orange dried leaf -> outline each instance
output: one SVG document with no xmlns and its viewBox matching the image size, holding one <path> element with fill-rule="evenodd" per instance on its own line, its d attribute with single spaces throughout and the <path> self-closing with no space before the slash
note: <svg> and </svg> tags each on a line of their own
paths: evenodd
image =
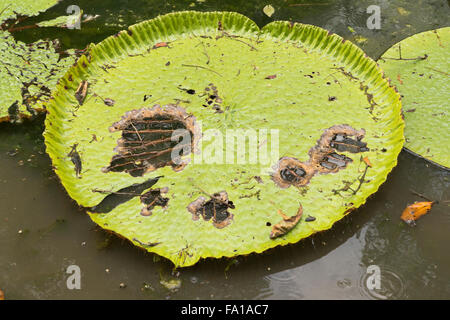
<svg viewBox="0 0 450 320">
<path fill-rule="evenodd" d="M 164 47 L 168 47 L 168 43 L 166 42 L 158 42 L 160 43 L 156 43 L 153 48 L 156 48 L 154 49 Z"/>
<path fill-rule="evenodd" d="M 372 167 L 372 165 L 368 157 L 364 157 L 363 160 L 366 164 L 367 166 Z"/>
<path fill-rule="evenodd" d="M 422 216 L 428 213 L 434 203 L 435 202 L 416 202 L 413 204 L 408 206 L 403 212 L 401 216 L 401 219 L 406 222 L 409 223 L 416 220 Z"/>
</svg>

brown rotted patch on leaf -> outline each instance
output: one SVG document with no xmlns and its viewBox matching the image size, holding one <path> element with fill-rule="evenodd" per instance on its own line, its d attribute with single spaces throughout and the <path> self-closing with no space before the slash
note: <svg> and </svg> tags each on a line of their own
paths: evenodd
<svg viewBox="0 0 450 320">
<path fill-rule="evenodd" d="M 342 169 L 346 168 L 347 164 L 353 161 L 352 159 L 344 155 L 339 154 L 333 151 L 326 149 L 324 150 L 315 145 L 310 151 L 310 158 L 312 164 L 318 172 L 323 173 L 335 173 Z"/>
<path fill-rule="evenodd" d="M 82 163 L 81 158 L 79 154 L 76 149 L 78 145 L 79 144 L 75 144 L 71 147 L 71 151 L 70 151 L 67 156 L 70 157 L 71 160 L 74 165 L 74 168 L 77 178 L 81 178 L 80 176 L 82 169 Z"/>
<path fill-rule="evenodd" d="M 318 141 L 316 146 L 310 149 L 309 153 L 311 165 L 320 173 L 334 173 L 342 169 L 346 168 L 347 164 L 353 161 L 352 159 L 336 152 L 345 152 L 356 153 L 369 151 L 366 142 L 361 141 L 365 135 L 365 129 L 357 130 L 347 125 L 335 125 L 324 132 Z"/>
<path fill-rule="evenodd" d="M 354 161 L 345 155 L 336 152 L 345 152 L 356 153 L 370 151 L 367 147 L 367 143 L 362 141 L 365 135 L 365 129 L 357 130 L 346 124 L 343 125 L 336 125 L 325 130 L 315 146 L 310 149 L 308 153 L 310 157 L 307 162 L 301 162 L 294 158 L 288 157 L 284 157 L 279 160 L 277 164 L 273 167 L 274 171 L 271 175 L 273 181 L 281 188 L 287 188 L 292 185 L 299 187 L 307 185 L 316 173 L 335 173 L 342 169 L 346 168 L 348 163 Z"/>
<path fill-rule="evenodd" d="M 313 168 L 307 163 L 303 163 L 298 160 L 294 158 L 288 157 L 282 157 L 274 167 L 274 170 L 271 176 L 273 181 L 281 188 L 287 188 L 292 185 L 299 187 L 304 186 L 309 183 L 310 180 L 315 173 Z"/>
<path fill-rule="evenodd" d="M 303 209 L 301 204 L 300 204 L 296 215 L 290 217 L 286 215 L 280 210 L 278 210 L 278 214 L 282 217 L 282 221 L 277 224 L 272 226 L 272 229 L 270 234 L 270 238 L 273 239 L 282 236 L 286 234 L 294 228 L 299 222 L 301 218 L 303 213 Z"/>
<path fill-rule="evenodd" d="M 205 101 L 206 102 L 202 105 L 206 108 L 207 108 L 211 107 L 215 112 L 216 113 L 223 113 L 222 106 L 223 101 L 221 97 L 219 95 L 217 87 L 212 83 L 209 83 L 207 87 L 205 88 L 204 95 L 206 96 Z"/>
<path fill-rule="evenodd" d="M 321 150 L 332 149 L 341 152 L 347 151 L 352 153 L 356 153 L 368 151 L 370 150 L 367 147 L 367 143 L 361 141 L 365 135 L 365 129 L 357 130 L 348 125 L 336 125 L 331 127 L 324 132 L 318 141 L 317 145 Z"/>
<path fill-rule="evenodd" d="M 141 211 L 141 215 L 145 216 L 149 216 L 152 215 L 152 211 L 154 207 L 159 206 L 165 208 L 169 202 L 169 198 L 162 197 L 164 193 L 165 195 L 168 191 L 168 188 L 166 187 L 161 189 L 160 188 L 152 189 L 145 193 L 140 196 L 141 203 L 145 206 L 144 207 Z"/>
<path fill-rule="evenodd" d="M 201 215 L 206 222 L 212 219 L 214 227 L 221 229 L 229 225 L 233 219 L 233 215 L 227 210 L 236 208 L 235 207 L 232 201 L 229 201 L 227 191 L 221 191 L 221 192 L 213 194 L 208 201 L 203 195 L 197 199 L 189 204 L 187 208 L 190 213 L 192 213 L 192 219 L 197 221 Z"/>
<path fill-rule="evenodd" d="M 146 108 L 130 111 L 125 114 L 120 121 L 116 122 L 109 128 L 110 132 L 122 131 L 122 135 L 118 142 L 118 146 L 113 150 L 118 153 L 113 156 L 109 166 L 102 169 L 103 172 L 126 172 L 135 177 L 139 176 L 165 166 L 172 166 L 174 171 L 180 171 L 187 165 L 188 160 L 182 158 L 195 151 L 200 134 L 193 115 L 188 115 L 183 108 L 175 105 L 166 105 L 162 107 L 160 105 L 156 105 L 151 108 Z"/>
<path fill-rule="evenodd" d="M 88 84 L 88 82 L 84 80 L 82 81 L 81 81 L 75 93 L 75 97 L 80 105 L 82 105 L 87 94 Z"/>
</svg>

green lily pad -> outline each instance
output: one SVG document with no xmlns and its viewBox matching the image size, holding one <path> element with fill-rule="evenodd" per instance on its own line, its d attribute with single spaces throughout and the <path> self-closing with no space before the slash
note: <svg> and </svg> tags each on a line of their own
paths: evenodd
<svg viewBox="0 0 450 320">
<path fill-rule="evenodd" d="M 50 20 L 42 21 L 38 23 L 37 22 L 37 26 L 42 27 L 54 27 L 69 28 L 74 28 L 78 22 L 79 23 L 80 23 L 83 15 L 83 10 L 78 11 L 80 12 L 70 15 L 64 16 L 60 16 Z"/>
<path fill-rule="evenodd" d="M 51 90 L 54 89 L 58 80 L 68 69 L 75 61 L 75 55 L 74 50 L 69 50 L 64 53 L 64 57 L 55 51 L 58 46 L 58 41 L 41 40 L 30 44 L 26 44 L 20 41 L 16 41 L 10 33 L 6 31 L 0 31 L 0 122 L 5 120 L 18 121 L 23 117 L 29 117 L 44 109 L 44 106 L 50 97 Z"/>
<path fill-rule="evenodd" d="M 60 0 L 19 0 L 21 1 L 13 0 L 0 0 L 0 22 L 8 19 L 12 19 L 17 17 L 17 15 L 29 16 L 33 16 L 38 14 L 57 4 Z"/>
<path fill-rule="evenodd" d="M 400 99 L 374 62 L 353 44 L 318 27 L 286 22 L 273 22 L 261 29 L 244 15 L 227 12 L 178 12 L 134 25 L 92 47 L 60 81 L 47 108 L 45 143 L 55 169 L 69 195 L 88 210 L 91 219 L 103 228 L 115 232 L 140 247 L 168 258 L 177 266 L 191 266 L 201 258 L 243 255 L 298 241 L 318 231 L 329 229 L 334 223 L 359 206 L 383 183 L 396 162 L 404 141 Z M 232 134 L 242 139 L 234 144 Z"/>
<path fill-rule="evenodd" d="M 449 68 L 450 52 L 449 48 L 450 38 L 450 27 L 420 33 L 407 38 L 394 45 L 382 55 L 378 62 L 388 76 L 396 86 L 402 96 L 403 111 L 406 123 L 405 134 L 406 139 L 405 147 L 415 153 L 440 165 L 450 168 L 450 147 L 448 143 L 450 139 L 450 130 L 449 126 L 450 120 L 450 107 L 449 103 L 450 97 L 450 77 Z"/>
</svg>

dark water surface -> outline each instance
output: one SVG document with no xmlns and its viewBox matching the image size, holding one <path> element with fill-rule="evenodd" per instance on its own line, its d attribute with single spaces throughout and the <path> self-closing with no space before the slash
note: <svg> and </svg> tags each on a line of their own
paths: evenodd
<svg viewBox="0 0 450 320">
<path fill-rule="evenodd" d="M 450 173 L 404 151 L 400 155 L 398 164 L 379 191 L 368 200 L 366 204 L 336 224 L 332 229 L 289 246 L 276 248 L 262 254 L 226 259 L 201 261 L 196 266 L 172 272 L 172 263 L 136 248 L 132 245 L 99 229 L 67 195 L 53 172 L 43 144 L 43 116 L 21 126 L 0 124 L 0 287 L 9 299 L 68 299 L 72 298 L 141 299 L 230 299 L 374 299 L 450 299 Z M 192 9 L 204 11 L 219 10 L 238 11 L 248 16 L 262 26 L 273 20 L 288 20 L 318 25 L 357 43 L 375 60 L 394 43 L 415 33 L 449 25 L 450 10 L 448 1 L 365 0 L 359 1 L 330 0 L 316 1 L 239 1 L 211 0 L 199 1 L 107 0 L 72 1 L 62 2 L 37 18 L 26 19 L 19 25 L 27 25 L 64 14 L 68 5 L 77 4 L 86 14 L 101 15 L 97 20 L 82 24 L 80 30 L 44 29 L 27 29 L 14 33 L 17 39 L 28 42 L 43 38 L 60 38 L 64 48 L 84 48 L 89 42 L 97 42 L 133 24 L 167 12 Z M 412 228 L 400 220 L 401 213 L 408 204 L 423 200 L 417 193 L 440 202 Z M 67 290 L 65 269 L 73 263 L 81 267 L 82 290 Z M 366 8 L 373 4 L 381 6 L 381 30 L 367 30 L 366 25 Z M 381 270 L 381 289 L 369 291 L 366 286 L 367 268 L 376 264 Z M 161 284 L 161 280 L 181 282 L 180 288 L 174 293 Z M 276 9 L 271 19 L 261 11 L 267 3 Z"/>
</svg>

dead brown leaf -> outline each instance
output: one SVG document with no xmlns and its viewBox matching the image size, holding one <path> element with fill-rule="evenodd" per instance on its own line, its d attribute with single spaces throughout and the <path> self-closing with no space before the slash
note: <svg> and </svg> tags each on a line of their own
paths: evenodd
<svg viewBox="0 0 450 320">
<path fill-rule="evenodd" d="M 296 215 L 290 217 L 286 215 L 280 210 L 278 210 L 278 214 L 284 219 L 281 222 L 273 226 L 271 231 L 270 238 L 273 239 L 286 234 L 296 226 L 302 217 L 303 209 L 300 203 L 300 205 Z"/>
<path fill-rule="evenodd" d="M 160 43 L 156 43 L 153 48 L 154 49 L 160 48 L 163 47 L 168 47 L 168 43 L 166 42 L 158 42 Z"/>
<path fill-rule="evenodd" d="M 424 202 L 416 202 L 406 207 L 401 216 L 402 220 L 409 224 L 414 224 L 417 219 L 424 215 L 428 213 L 434 203 L 435 202 L 428 201 Z"/>
<path fill-rule="evenodd" d="M 75 93 L 75 98 L 76 98 L 80 105 L 82 105 L 87 93 L 88 83 L 88 82 L 84 80 L 82 81 L 81 81 Z"/>
<path fill-rule="evenodd" d="M 366 164 L 367 166 L 372 167 L 372 165 L 368 157 L 364 157 L 363 160 Z"/>
</svg>

